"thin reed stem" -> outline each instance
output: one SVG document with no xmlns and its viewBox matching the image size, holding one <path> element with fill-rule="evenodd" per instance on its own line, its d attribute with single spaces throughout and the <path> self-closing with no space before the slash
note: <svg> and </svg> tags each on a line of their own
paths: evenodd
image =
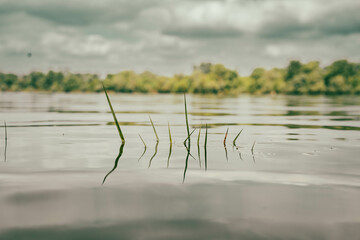
<svg viewBox="0 0 360 240">
<path fill-rule="evenodd" d="M 118 131 L 120 137 L 123 143 L 125 142 L 125 140 L 124 136 L 122 132 L 119 124 L 114 111 L 109 97 L 105 88 L 104 84 L 102 82 L 103 89 L 105 93 L 110 109 L 113 116 L 114 121 Z"/>
<path fill-rule="evenodd" d="M 159 138 L 154 125 L 152 120 L 149 114 L 149 118 L 154 132 L 156 137 L 157 142 L 159 142 Z"/>
<path fill-rule="evenodd" d="M 233 142 L 233 146 L 236 146 L 236 143 L 235 143 L 240 134 L 242 133 L 243 129 L 237 134 L 238 135 L 234 138 Z"/>
</svg>

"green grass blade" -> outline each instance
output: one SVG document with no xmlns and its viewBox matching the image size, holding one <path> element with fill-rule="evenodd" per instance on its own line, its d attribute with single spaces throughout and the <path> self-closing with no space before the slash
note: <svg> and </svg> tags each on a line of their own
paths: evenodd
<svg viewBox="0 0 360 240">
<path fill-rule="evenodd" d="M 193 129 L 191 133 L 189 135 L 184 141 L 184 143 L 183 141 L 184 145 L 186 145 L 186 141 L 189 139 L 190 142 L 190 138 L 193 133 L 196 129 Z"/>
<path fill-rule="evenodd" d="M 168 125 L 169 139 L 171 146 L 172 144 L 172 138 L 170 128 L 169 122 L 168 121 Z"/>
<path fill-rule="evenodd" d="M 188 118 L 187 107 L 186 96 L 184 92 L 184 97 L 185 111 L 185 115 L 186 123 L 188 138 L 190 134 L 189 127 Z"/>
<path fill-rule="evenodd" d="M 149 114 L 149 117 L 151 124 L 153 128 L 153 130 L 156 136 L 157 142 L 159 142 L 159 138 L 156 131 L 155 127 L 151 118 Z"/>
<path fill-rule="evenodd" d="M 105 88 L 104 84 L 102 83 L 103 88 L 109 105 L 111 112 L 113 116 L 114 121 L 118 131 L 120 137 L 123 143 L 125 142 L 125 140 L 124 136 L 122 132 L 119 124 L 114 111 L 109 97 Z"/>
<path fill-rule="evenodd" d="M 237 134 L 238 135 L 234 138 L 233 142 L 233 146 L 236 146 L 236 143 L 235 143 L 240 134 L 242 133 L 243 129 Z"/>
<path fill-rule="evenodd" d="M 226 131 L 223 143 L 224 143 L 224 146 L 226 146 L 226 141 L 228 133 L 229 128 L 227 128 L 227 131 Z"/>
<path fill-rule="evenodd" d="M 143 139 L 140 134 L 138 134 L 141 140 L 145 147 L 146 148 L 147 147 Z"/>
</svg>

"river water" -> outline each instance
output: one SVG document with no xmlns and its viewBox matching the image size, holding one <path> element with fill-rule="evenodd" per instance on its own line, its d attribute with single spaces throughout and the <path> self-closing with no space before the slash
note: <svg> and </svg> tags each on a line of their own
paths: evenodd
<svg viewBox="0 0 360 240">
<path fill-rule="evenodd" d="M 187 102 L 190 131 L 195 130 L 191 137 L 190 149 L 183 143 L 187 136 L 184 111 L 184 95 L 109 94 L 127 143 L 122 145 L 104 94 L 52 94 L 30 93 L 0 93 L 0 121 L 5 121 L 7 126 L 0 122 L 0 239 L 360 239 L 360 97 L 350 96 L 333 97 L 287 96 L 251 96 L 227 97 L 187 95 Z M 148 116 L 153 120 L 159 139 L 158 144 Z M 168 123 L 170 127 L 173 145 L 169 141 Z M 205 125 L 207 125 L 207 143 L 205 148 Z M 242 128 L 241 132 L 233 147 L 233 140 Z M 224 147 L 224 137 L 228 128 L 228 134 Z M 139 133 L 146 144 L 146 149 L 140 138 Z M 198 146 L 198 137 L 200 126 L 201 130 Z"/>
</svg>

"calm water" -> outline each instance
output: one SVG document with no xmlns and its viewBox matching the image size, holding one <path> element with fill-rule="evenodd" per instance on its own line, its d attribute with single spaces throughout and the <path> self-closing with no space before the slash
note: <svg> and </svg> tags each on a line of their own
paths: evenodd
<svg viewBox="0 0 360 240">
<path fill-rule="evenodd" d="M 2 121 L 0 129 L 0 239 L 360 239 L 360 97 L 298 97 L 282 96 L 222 98 L 213 96 L 187 96 L 190 130 L 202 126 L 199 149 L 197 145 L 198 128 L 191 137 L 190 156 L 183 142 L 187 136 L 182 95 L 126 95 L 114 94 L 110 96 L 126 139 L 126 144 L 122 146 L 104 94 L 54 94 L 0 93 L 0 120 L 6 120 L 8 139 L 5 143 L 5 129 Z M 153 120 L 160 139 L 158 145 L 149 120 L 149 114 Z M 205 123 L 208 123 L 208 140 L 205 159 Z M 168 132 L 169 122 L 174 143 L 170 149 Z M 240 129 L 244 129 L 236 142 L 236 148 L 231 145 Z M 230 128 L 225 148 L 223 142 L 227 128 Z M 104 177 L 115 166 L 114 170 L 102 185 Z M 147 145 L 146 150 L 138 135 L 142 136 Z"/>
</svg>

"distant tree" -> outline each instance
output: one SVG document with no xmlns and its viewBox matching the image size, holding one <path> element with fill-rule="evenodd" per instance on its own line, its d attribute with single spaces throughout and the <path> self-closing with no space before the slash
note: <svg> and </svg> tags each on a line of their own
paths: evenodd
<svg viewBox="0 0 360 240">
<path fill-rule="evenodd" d="M 201 63 L 199 66 L 195 66 L 193 67 L 194 71 L 199 71 L 205 74 L 206 74 L 210 73 L 212 65 L 211 63 Z"/>
<path fill-rule="evenodd" d="M 351 63 L 346 60 L 338 60 L 331 64 L 330 66 L 326 67 L 326 73 L 324 78 L 326 87 L 327 86 L 329 86 L 332 78 L 339 75 L 339 76 L 343 76 L 345 80 L 346 83 L 348 79 L 348 78 L 355 75 L 359 72 L 360 68 L 359 64 Z"/>
<path fill-rule="evenodd" d="M 336 76 L 331 77 L 328 82 L 327 91 L 328 94 L 334 94 L 332 95 L 339 94 L 346 94 L 350 92 L 350 86 L 346 85 L 346 80 L 344 76 L 340 75 L 336 75 Z"/>
<path fill-rule="evenodd" d="M 77 91 L 81 90 L 82 82 L 83 84 L 82 80 L 79 75 L 73 74 L 71 74 L 65 78 L 65 80 L 63 88 L 65 92 L 68 92 Z"/>
<path fill-rule="evenodd" d="M 287 73 L 285 77 L 285 81 L 289 81 L 295 76 L 298 74 L 300 74 L 302 70 L 302 66 L 301 62 L 297 61 L 291 61 L 288 67 L 287 68 Z"/>
<path fill-rule="evenodd" d="M 12 85 L 16 83 L 18 79 L 17 75 L 13 74 L 6 74 L 5 77 L 4 82 L 8 90 L 9 89 L 12 87 Z"/>
</svg>

